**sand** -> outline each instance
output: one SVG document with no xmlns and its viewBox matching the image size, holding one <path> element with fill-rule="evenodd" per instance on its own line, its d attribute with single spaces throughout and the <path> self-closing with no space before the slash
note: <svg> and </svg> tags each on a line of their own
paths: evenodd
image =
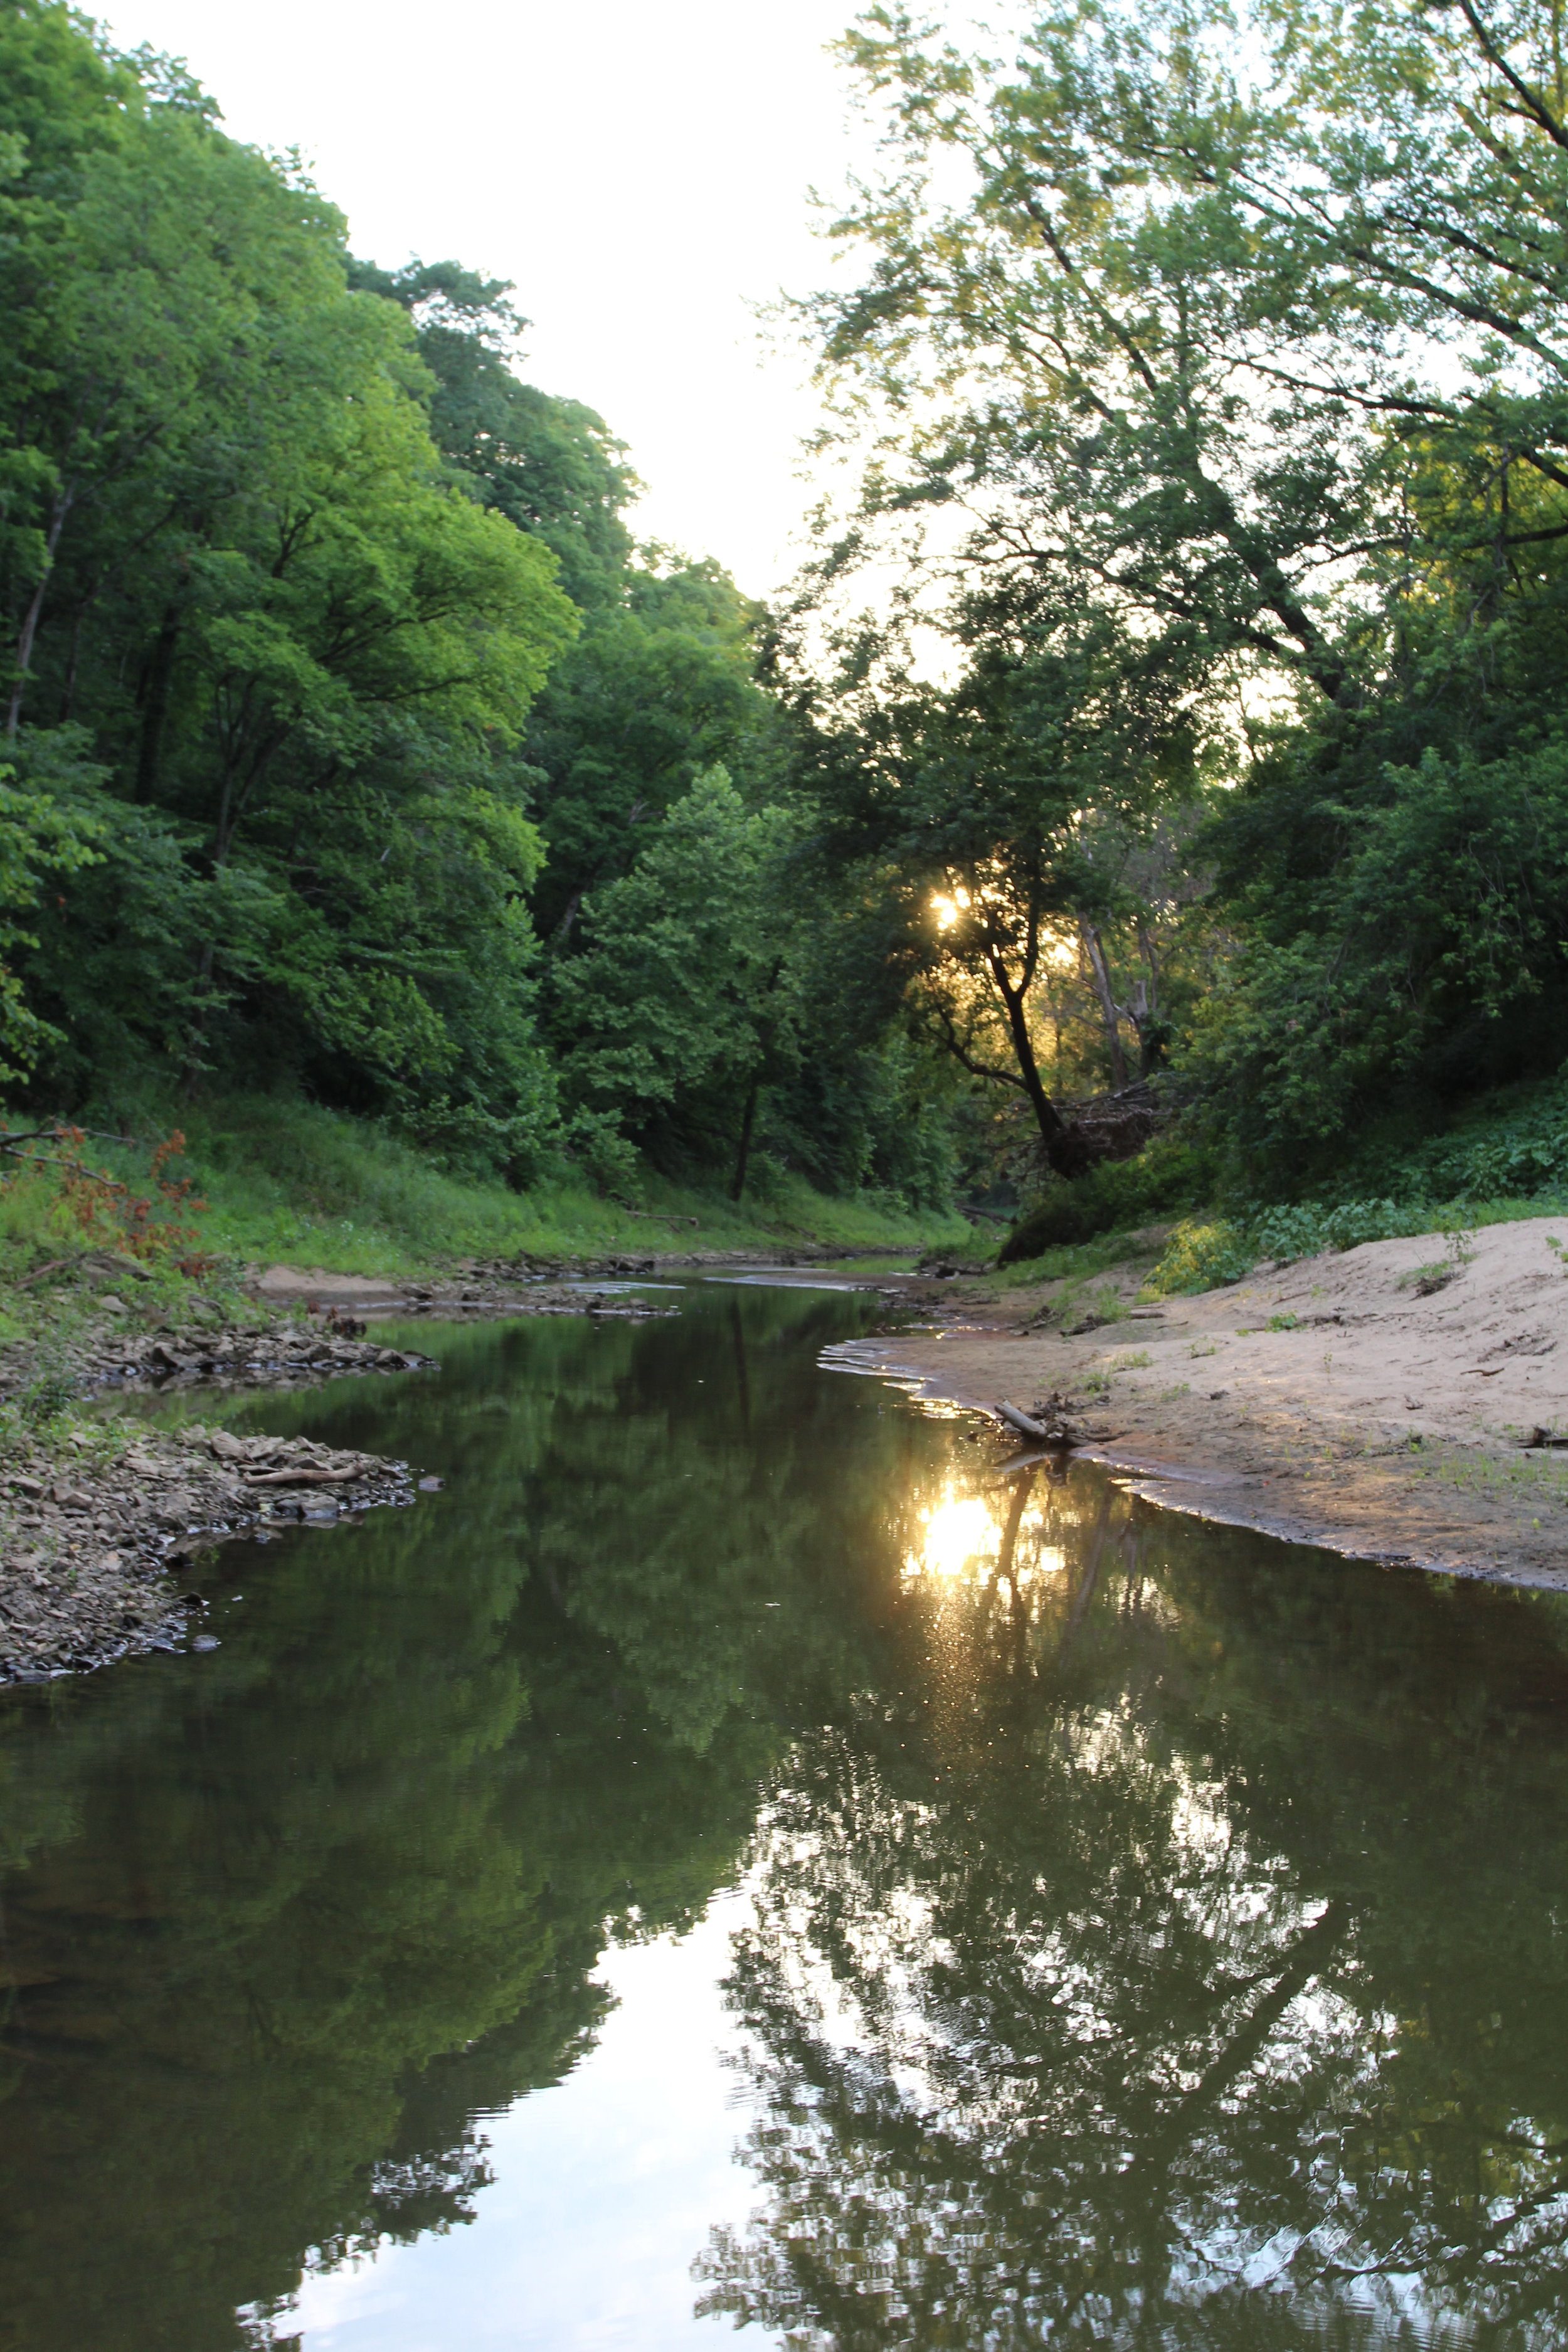
<svg viewBox="0 0 1568 2352">
<path fill-rule="evenodd" d="M 1136 1305 L 1137 1266 L 1106 1277 L 1116 1301 L 1078 1290 L 1078 1307 L 1115 1305 L 1120 1319 L 1071 1338 L 1040 1319 L 1061 1309 L 1062 1284 L 987 1297 L 984 1284 L 916 1285 L 915 1296 L 940 1307 L 941 1325 L 854 1351 L 859 1369 L 889 1370 L 922 1395 L 987 1407 L 1005 1399 L 1025 1408 L 1058 1391 L 1074 1398 L 1089 1433 L 1085 1448 L 1155 1500 L 1360 1556 L 1538 1586 L 1568 1589 L 1568 1263 L 1550 1244 L 1568 1244 L 1568 1219 L 1541 1218 L 1479 1230 L 1460 1264 L 1441 1234 L 1380 1243 L 1258 1272 L 1245 1283 L 1149 1307 Z"/>
</svg>

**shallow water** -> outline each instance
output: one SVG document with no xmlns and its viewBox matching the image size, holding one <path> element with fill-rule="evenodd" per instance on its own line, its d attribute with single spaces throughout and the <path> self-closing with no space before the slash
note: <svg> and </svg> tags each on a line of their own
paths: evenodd
<svg viewBox="0 0 1568 2352">
<path fill-rule="evenodd" d="M 994 1445 L 816 1357 L 866 1328 L 875 1303 L 850 1292 L 695 1283 L 673 1321 L 413 1327 L 443 1371 L 244 1406 L 235 1422 L 399 1453 L 448 1483 L 411 1509 L 224 1549 L 205 1573 L 217 1648 L 8 1695 L 0 1713 L 0 2347 L 18 2352 L 196 2352 L 292 2342 L 317 2352 L 719 2346 L 738 2320 L 759 2346 L 1557 2347 L 1568 2340 L 1568 1614 L 1558 1601 L 1376 1570 L 1153 1511 L 1085 1468 L 998 1477 Z"/>
</svg>

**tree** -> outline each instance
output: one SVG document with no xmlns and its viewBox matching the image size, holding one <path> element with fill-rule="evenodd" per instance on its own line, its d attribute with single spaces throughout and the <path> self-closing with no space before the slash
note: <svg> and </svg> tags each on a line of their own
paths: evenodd
<svg viewBox="0 0 1568 2352">
<path fill-rule="evenodd" d="M 14 330 L 0 358 L 0 406 L 11 452 L 0 526 L 0 604 L 16 649 L 8 692 L 16 767 L 95 824 L 102 860 L 68 886 L 17 970 L 39 1015 L 55 1028 L 37 1083 L 81 1091 L 114 1034 L 118 1074 L 172 1053 L 192 1084 L 208 1063 L 274 1078 L 304 1076 L 361 1108 L 389 1110 L 442 1145 L 525 1167 L 553 1131 L 553 1094 L 532 1029 L 526 897 L 540 871 L 540 845 L 523 814 L 531 780 L 518 752 L 531 704 L 578 625 L 548 541 L 476 497 L 429 436 L 431 383 L 400 304 L 351 287 L 341 220 L 301 179 L 223 136 L 195 86 L 155 58 L 118 59 L 58 5 L 15 0 L 0 11 L 6 223 L 0 277 Z"/>
<path fill-rule="evenodd" d="M 1131 843 L 1194 788 L 1197 749 L 1194 681 L 1181 641 L 1136 636 L 1103 607 L 1062 604 L 1033 588 L 970 597 L 954 628 L 970 656 L 965 673 L 952 689 L 911 691 L 902 702 L 863 700 L 860 730 L 836 746 L 837 854 L 899 910 L 915 1024 L 973 1076 L 1023 1096 L 1052 1167 L 1070 1177 L 1089 1165 L 1089 1149 L 1051 1097 L 1042 1072 L 1035 998 L 1051 958 L 1119 903 L 1103 849 L 1109 836 Z"/>
<path fill-rule="evenodd" d="M 584 907 L 582 948 L 555 967 L 556 1028 L 564 1044 L 563 1082 L 607 1148 L 618 1125 L 642 1134 L 678 1108 L 688 1129 L 711 1124 L 732 1139 L 731 1197 L 739 1201 L 746 1184 L 761 1092 L 798 1054 L 798 927 L 789 905 L 786 862 L 796 827 L 783 808 L 747 809 L 721 766 L 703 773 L 665 816 L 629 871 L 590 897 Z"/>
<path fill-rule="evenodd" d="M 1544 6 L 1340 9 L 1284 2 L 1247 12 L 1237 38 L 1215 12 L 1078 5 L 1035 21 L 1010 62 L 959 50 L 900 11 L 872 10 L 846 41 L 848 60 L 886 111 L 891 164 L 836 226 L 866 263 L 854 288 L 806 306 L 826 375 L 845 391 L 848 433 L 881 426 L 852 527 L 821 558 L 822 588 L 889 537 L 935 573 L 1066 599 L 1077 581 L 1142 639 L 1184 644 L 1214 765 L 1240 780 L 1219 831 L 1197 855 L 1215 862 L 1231 942 L 1194 1064 L 1258 1181 L 1296 1182 L 1343 1156 L 1346 1134 L 1383 1112 L 1429 1124 L 1478 1086 L 1552 1067 L 1565 974 L 1554 940 L 1563 899 L 1552 690 L 1568 475 L 1562 439 L 1568 131 L 1556 17 Z M 1120 1013 L 1091 918 L 1079 933 L 1115 1075 Z"/>
<path fill-rule="evenodd" d="M 436 380 L 429 408 L 431 436 L 468 485 L 518 528 L 542 538 L 557 556 L 562 585 L 581 611 L 619 604 L 633 542 L 621 515 L 642 488 L 626 461 L 626 450 L 594 411 L 527 384 L 516 373 L 517 345 L 525 324 L 510 303 L 510 285 L 480 278 L 456 262 L 411 262 L 394 273 L 358 259 L 350 264 L 350 284 L 399 303 L 415 320 L 419 355 Z"/>
<path fill-rule="evenodd" d="M 756 678 L 762 613 L 717 566 L 650 549 L 621 578 L 617 601 L 592 614 L 580 641 L 559 666 L 530 726 L 527 751 L 542 774 L 535 804 L 550 857 L 538 909 L 541 928 L 558 950 L 569 948 L 585 895 L 628 871 L 649 833 L 707 769 L 721 764 L 754 803 L 783 783 L 780 715 Z"/>
</svg>

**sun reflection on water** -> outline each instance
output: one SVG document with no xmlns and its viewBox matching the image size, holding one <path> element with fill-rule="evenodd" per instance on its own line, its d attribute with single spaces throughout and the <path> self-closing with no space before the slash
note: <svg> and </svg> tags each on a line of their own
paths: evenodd
<svg viewBox="0 0 1568 2352">
<path fill-rule="evenodd" d="M 952 1577 L 995 1549 L 998 1530 L 983 1497 L 961 1496 L 950 1493 L 920 1514 L 925 1525 L 921 1550 L 910 1554 L 907 1564 L 910 1574 L 926 1573 Z"/>
<path fill-rule="evenodd" d="M 905 1576 L 971 1581 L 1000 1571 L 1019 1584 L 1065 1573 L 1068 1557 L 1062 1545 L 1043 1540 L 1051 1522 L 1051 1503 L 1045 1494 L 1028 1497 L 1021 1510 L 1016 1487 L 1007 1486 L 987 1495 L 963 1494 L 949 1486 L 937 1499 L 917 1511 L 920 1532 L 903 1564 Z"/>
</svg>

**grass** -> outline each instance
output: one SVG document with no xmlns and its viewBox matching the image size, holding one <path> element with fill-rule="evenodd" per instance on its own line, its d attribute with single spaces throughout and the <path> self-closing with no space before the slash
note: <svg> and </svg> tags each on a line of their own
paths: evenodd
<svg viewBox="0 0 1568 2352">
<path fill-rule="evenodd" d="M 1052 1282 L 1083 1283 L 1115 1267 L 1142 1260 L 1153 1261 L 1160 1248 L 1160 1236 L 1146 1226 L 1125 1229 L 1100 1235 L 1086 1243 L 1054 1246 L 1035 1258 L 1013 1262 L 988 1274 L 987 1280 L 998 1291 L 1037 1287 Z"/>
<path fill-rule="evenodd" d="M 873 1195 L 822 1196 L 799 1179 L 764 1170 L 765 1198 L 735 1205 L 721 1194 L 647 1180 L 638 1215 L 565 1171 L 527 1192 L 446 1172 L 416 1150 L 367 1122 L 297 1103 L 238 1097 L 186 1118 L 186 1155 L 168 1169 L 171 1179 L 193 1178 L 203 1208 L 158 1200 L 149 1151 L 89 1137 L 82 1154 L 173 1219 L 185 1238 L 128 1263 L 123 1204 L 97 1186 L 71 1185 L 59 1171 L 0 1160 L 0 1344 L 26 1347 L 0 1410 L 0 1460 L 35 1450 L 58 1459 L 65 1447 L 111 1444 L 77 1394 L 73 1349 L 111 1292 L 125 1308 L 119 1327 L 128 1334 L 163 1328 L 262 1323 L 268 1318 L 240 1286 L 246 1265 L 285 1259 L 342 1273 L 393 1276 L 440 1271 L 468 1258 L 584 1258 L 691 1249 L 721 1251 L 826 1245 L 850 1252 L 970 1246 L 971 1228 L 957 1213 L 913 1213 L 897 1201 Z"/>
<path fill-rule="evenodd" d="M 821 1195 L 799 1178 L 764 1171 L 764 1196 L 735 1205 L 723 1195 L 648 1178 L 637 1212 L 599 1194 L 563 1167 L 555 1180 L 518 1193 L 500 1181 L 454 1175 L 369 1122 L 297 1102 L 237 1097 L 185 1115 L 186 1156 L 174 1172 L 194 1176 L 207 1207 L 193 1218 L 202 1255 L 243 1263 L 294 1260 L 344 1273 L 405 1275 L 462 1258 L 567 1257 L 688 1249 L 720 1250 L 816 1244 L 849 1249 L 952 1247 L 972 1243 L 971 1228 L 956 1213 L 913 1212 L 886 1195 Z M 0 1182 L 0 1274 L 16 1272 L 71 1241 L 70 1219 L 55 1183 L 38 1175 Z M 87 1156 L 142 1191 L 148 1189 L 148 1157 L 93 1139 Z"/>
<path fill-rule="evenodd" d="M 1568 1465 L 1542 1455 L 1528 1457 L 1447 1448 L 1427 1442 L 1418 1452 L 1411 1452 L 1408 1466 L 1417 1476 L 1435 1480 L 1463 1492 L 1496 1497 L 1526 1496 L 1568 1505 Z"/>
</svg>

